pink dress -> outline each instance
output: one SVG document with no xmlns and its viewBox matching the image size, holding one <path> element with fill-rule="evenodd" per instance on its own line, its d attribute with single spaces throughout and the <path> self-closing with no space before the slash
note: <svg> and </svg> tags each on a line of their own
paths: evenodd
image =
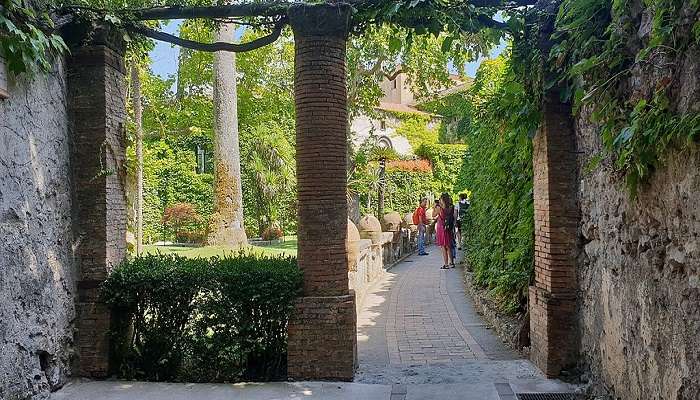
<svg viewBox="0 0 700 400">
<path fill-rule="evenodd" d="M 436 240 L 436 244 L 441 247 L 450 246 L 450 239 L 447 234 L 445 228 L 444 229 L 445 217 L 444 210 L 441 208 L 439 213 L 437 217 L 435 228 Z"/>
</svg>

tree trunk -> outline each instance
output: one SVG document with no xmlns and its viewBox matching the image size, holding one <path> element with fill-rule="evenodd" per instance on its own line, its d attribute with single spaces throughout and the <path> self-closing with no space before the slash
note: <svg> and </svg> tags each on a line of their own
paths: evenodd
<svg viewBox="0 0 700 400">
<path fill-rule="evenodd" d="M 208 244 L 225 245 L 239 247 L 247 243 L 247 239 L 243 225 L 243 209 L 238 128 L 236 78 L 235 57 L 234 53 L 219 51 L 214 54 L 213 74 L 214 78 L 214 131 L 215 135 L 214 142 L 215 174 L 214 211 L 212 218 L 208 240 Z M 222 24 L 216 34 L 216 41 L 232 41 L 235 28 L 234 24 Z"/>
<path fill-rule="evenodd" d="M 143 138 L 141 85 L 138 65 L 135 62 L 131 69 L 132 96 L 132 102 L 134 117 L 136 136 L 136 156 L 137 160 L 136 173 L 136 254 L 141 255 L 143 248 Z"/>
</svg>

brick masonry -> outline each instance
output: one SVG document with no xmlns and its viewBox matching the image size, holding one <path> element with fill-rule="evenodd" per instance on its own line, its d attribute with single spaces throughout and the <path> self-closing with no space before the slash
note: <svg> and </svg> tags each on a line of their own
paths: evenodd
<svg viewBox="0 0 700 400">
<path fill-rule="evenodd" d="M 346 77 L 346 46 L 350 9 L 347 5 L 329 5 L 307 6 L 300 5 L 290 8 L 289 16 L 295 37 L 295 87 L 298 205 L 298 262 L 304 273 L 303 297 L 297 301 L 294 313 L 289 323 L 288 374 L 291 379 L 311 379 L 352 380 L 356 363 L 356 328 L 355 298 L 348 285 L 348 263 L 346 255 L 347 215 L 346 184 L 348 119 Z"/>
<path fill-rule="evenodd" d="M 557 93 L 548 93 L 543 105 L 543 116 L 540 128 L 533 142 L 535 237 L 535 284 L 529 288 L 529 300 L 531 340 L 531 359 L 547 376 L 555 376 L 575 361 L 575 328 L 574 324 L 576 308 L 576 244 L 578 217 L 576 198 L 576 161 L 575 144 L 570 105 L 561 103 Z"/>
<path fill-rule="evenodd" d="M 76 308 L 77 320 L 76 325 L 77 375 L 89 377 L 106 377 L 109 372 L 109 344 L 108 331 L 110 323 L 110 312 L 99 299 L 99 286 L 106 278 L 111 268 L 118 264 L 126 255 L 125 130 L 125 70 L 123 62 L 123 49 L 121 45 L 99 41 L 73 47 L 68 60 L 67 78 L 69 125 L 72 141 L 71 155 L 73 196 L 73 229 L 77 242 L 75 257 L 78 269 Z"/>
</svg>

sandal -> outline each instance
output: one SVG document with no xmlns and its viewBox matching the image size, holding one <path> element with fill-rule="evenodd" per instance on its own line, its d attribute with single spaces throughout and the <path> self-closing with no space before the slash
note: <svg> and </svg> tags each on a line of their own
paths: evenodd
<svg viewBox="0 0 700 400">
<path fill-rule="evenodd" d="M 444 266 L 440 267 L 440 269 L 444 269 L 445 270 L 450 268 L 450 267 L 446 265 L 442 265 Z"/>
</svg>

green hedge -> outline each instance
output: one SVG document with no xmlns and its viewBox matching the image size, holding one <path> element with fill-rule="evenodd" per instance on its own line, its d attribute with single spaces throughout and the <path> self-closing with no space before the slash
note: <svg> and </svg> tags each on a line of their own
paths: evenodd
<svg viewBox="0 0 700 400">
<path fill-rule="evenodd" d="M 434 192 L 439 193 L 445 192 L 453 194 L 459 192 L 455 186 L 468 149 L 467 145 L 459 144 L 422 144 L 416 151 L 416 155 L 430 160 L 433 169 L 432 188 Z"/>
<path fill-rule="evenodd" d="M 294 258 L 266 257 L 241 253 L 234 257 L 202 259 L 191 259 L 170 255 L 150 255 L 128 260 L 115 269 L 104 284 L 102 294 L 104 299 L 113 312 L 112 334 L 113 368 L 120 378 L 160 381 L 219 382 L 283 379 L 286 372 L 286 356 L 287 324 L 294 299 L 301 293 L 302 275 Z"/>
</svg>

